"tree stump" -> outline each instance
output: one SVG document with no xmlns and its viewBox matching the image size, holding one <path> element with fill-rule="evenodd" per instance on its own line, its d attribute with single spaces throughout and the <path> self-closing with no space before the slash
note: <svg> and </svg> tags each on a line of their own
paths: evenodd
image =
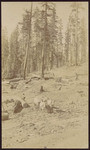
<svg viewBox="0 0 90 150">
<path fill-rule="evenodd" d="M 41 85 L 40 92 L 44 92 L 43 85 L 42 87 Z"/>
<path fill-rule="evenodd" d="M 78 80 L 78 74 L 76 72 L 76 80 Z"/>
<path fill-rule="evenodd" d="M 18 100 L 15 102 L 14 113 L 18 113 L 22 111 L 21 110 L 23 109 L 21 102 Z"/>
<path fill-rule="evenodd" d="M 53 107 L 51 107 L 48 105 L 46 105 L 47 112 L 49 113 L 53 113 Z"/>
</svg>

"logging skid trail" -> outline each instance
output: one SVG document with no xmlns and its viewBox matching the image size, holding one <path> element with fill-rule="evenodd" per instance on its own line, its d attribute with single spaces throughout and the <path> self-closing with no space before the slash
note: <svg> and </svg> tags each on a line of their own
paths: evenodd
<svg viewBox="0 0 90 150">
<path fill-rule="evenodd" d="M 80 66 L 62 67 L 48 72 L 48 74 L 45 74 L 45 79 L 42 79 L 40 75 L 35 73 L 29 75 L 25 80 L 21 79 L 16 79 L 12 81 L 8 80 L 2 81 L 2 106 L 4 106 L 4 109 L 8 111 L 9 115 L 9 120 L 2 121 L 2 148 L 88 148 L 88 65 L 85 63 Z M 34 106 L 34 98 L 38 96 L 50 98 L 54 103 L 54 109 L 53 113 L 50 113 L 45 110 L 36 109 Z M 24 101 L 31 107 L 23 108 L 21 112 L 14 114 L 12 112 L 13 104 L 13 100 L 20 100 L 22 104 Z M 41 92 L 40 89 L 44 89 Z M 7 105 L 6 103 L 7 100 Z"/>
</svg>

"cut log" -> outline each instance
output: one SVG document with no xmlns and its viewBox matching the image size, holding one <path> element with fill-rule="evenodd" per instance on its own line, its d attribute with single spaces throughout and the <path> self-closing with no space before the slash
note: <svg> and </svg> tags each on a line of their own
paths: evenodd
<svg viewBox="0 0 90 150">
<path fill-rule="evenodd" d="M 27 84 L 32 81 L 31 80 L 30 78 L 29 80 L 25 82 Z"/>
<path fill-rule="evenodd" d="M 9 114 L 5 112 L 2 112 L 2 121 L 8 120 L 9 118 Z"/>
<path fill-rule="evenodd" d="M 54 77 L 44 77 L 45 80 L 54 79 Z"/>
<path fill-rule="evenodd" d="M 10 83 L 13 82 L 17 82 L 23 79 L 21 78 L 14 78 L 16 79 L 12 79 L 8 82 Z"/>
<path fill-rule="evenodd" d="M 31 79 L 38 79 L 38 80 L 42 78 L 36 76 L 35 77 L 31 77 Z"/>
</svg>

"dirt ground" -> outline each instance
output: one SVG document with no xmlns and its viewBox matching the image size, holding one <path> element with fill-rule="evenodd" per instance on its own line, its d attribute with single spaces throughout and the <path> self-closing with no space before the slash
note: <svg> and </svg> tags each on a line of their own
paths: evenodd
<svg viewBox="0 0 90 150">
<path fill-rule="evenodd" d="M 53 69 L 50 73 L 50 75 L 54 73 L 53 78 L 48 80 L 34 78 L 30 81 L 32 82 L 24 83 L 27 81 L 23 80 L 18 81 L 18 84 L 16 89 L 11 89 L 8 81 L 3 81 L 2 84 L 2 105 L 4 105 L 5 109 L 7 109 L 11 107 L 11 111 L 9 111 L 9 120 L 3 121 L 2 122 L 2 148 L 88 148 L 88 66 L 86 63 L 82 65 L 77 67 L 74 67 L 76 66 L 57 68 L 59 69 Z M 34 98 L 38 95 L 43 95 L 48 97 L 52 100 L 54 101 L 54 106 L 59 108 L 59 112 L 55 111 L 52 113 L 47 113 L 46 111 L 42 110 L 38 110 L 34 108 L 33 102 Z M 12 112 L 13 105 L 10 102 L 9 106 L 4 104 L 4 102 L 8 99 L 13 99 L 22 101 L 22 95 L 24 93 L 26 98 L 26 102 L 31 106 L 28 108 L 24 108 L 20 113 L 14 114 Z M 43 86 L 45 91 L 41 93 L 40 92 L 40 88 L 42 84 Z M 62 83 L 60 80 L 59 82 L 59 77 L 62 77 Z M 76 73 L 78 73 L 78 79 L 76 79 Z"/>
</svg>

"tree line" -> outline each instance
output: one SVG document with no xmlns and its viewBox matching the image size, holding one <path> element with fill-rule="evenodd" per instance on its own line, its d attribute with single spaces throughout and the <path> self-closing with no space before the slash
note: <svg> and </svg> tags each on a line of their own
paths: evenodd
<svg viewBox="0 0 90 150">
<path fill-rule="evenodd" d="M 85 19 L 82 17 L 80 17 L 80 12 L 85 10 L 84 9 L 80 3 L 76 2 L 71 4 L 71 13 L 68 20 L 67 28 L 64 36 L 63 33 L 63 26 L 62 19 L 57 16 L 55 4 L 52 2 L 42 2 L 39 4 L 41 8 L 37 7 L 33 10 L 33 3 L 31 3 L 31 7 L 30 10 L 25 10 L 24 15 L 23 13 L 22 21 L 18 23 L 14 31 L 11 33 L 10 40 L 8 39 L 7 30 L 5 29 L 2 30 L 2 78 L 11 78 L 22 77 L 25 79 L 29 73 L 36 71 L 42 72 L 41 73 L 42 78 L 44 78 L 45 71 L 48 71 L 56 67 L 58 68 L 65 65 L 79 65 L 85 62 L 87 53 L 87 41 L 86 28 Z M 62 39 L 65 37 L 65 40 Z"/>
</svg>

